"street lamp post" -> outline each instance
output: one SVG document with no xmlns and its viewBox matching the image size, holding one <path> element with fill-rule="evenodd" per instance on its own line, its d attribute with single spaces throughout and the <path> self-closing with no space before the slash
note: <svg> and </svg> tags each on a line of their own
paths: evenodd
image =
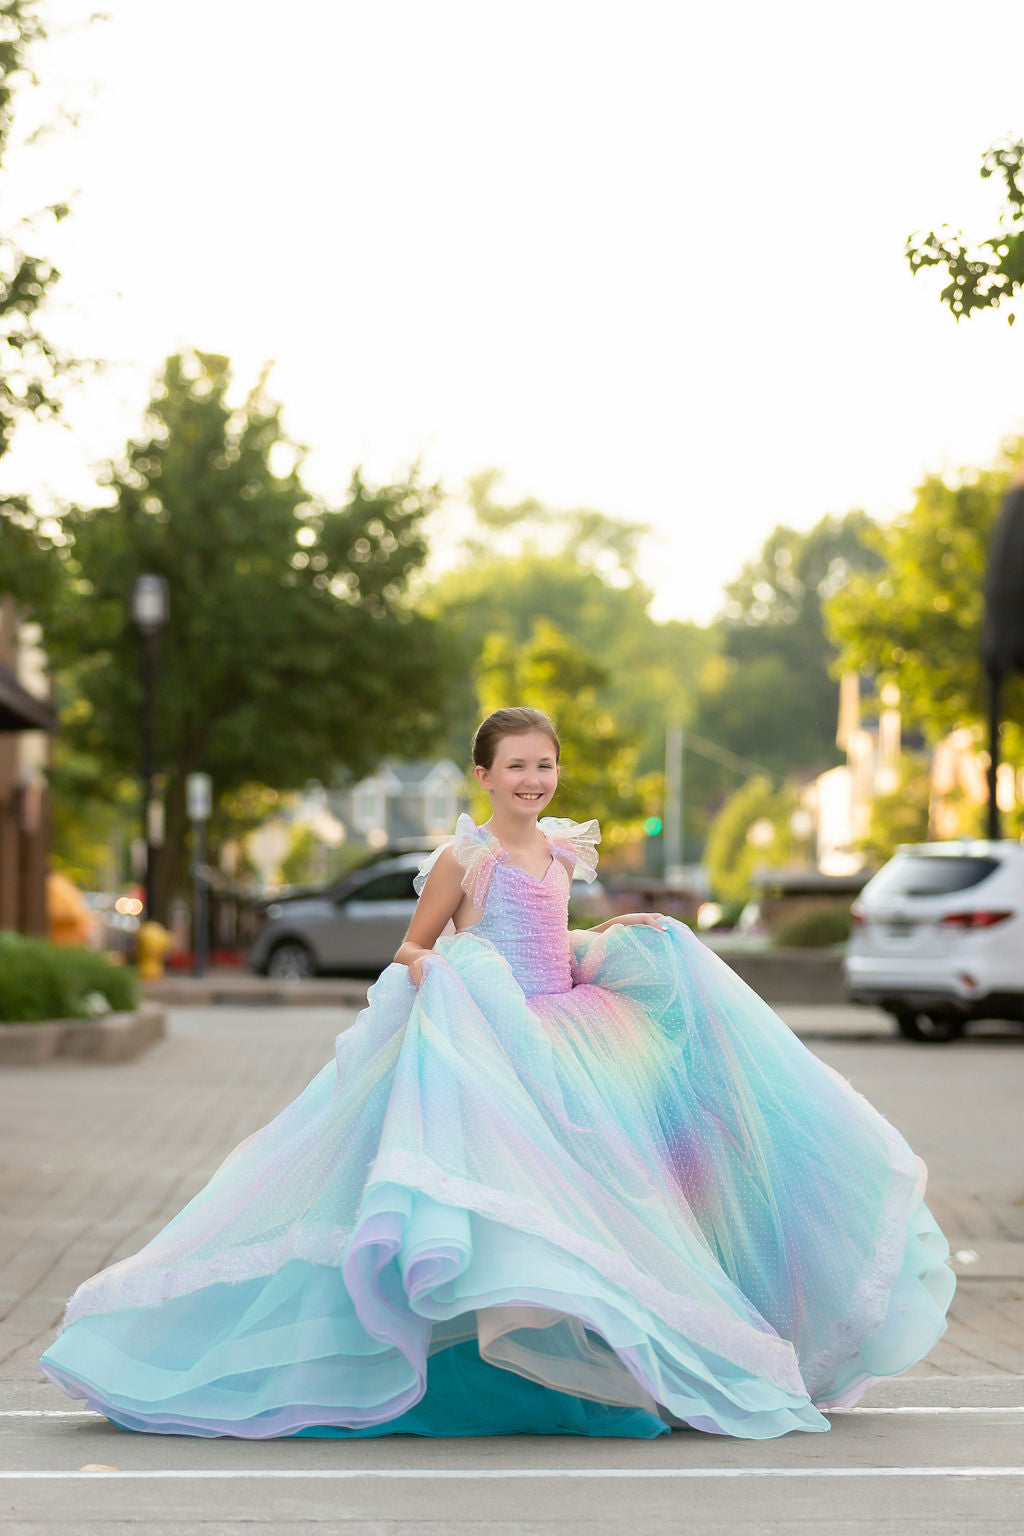
<svg viewBox="0 0 1024 1536">
<path fill-rule="evenodd" d="M 192 924 L 193 976 L 204 977 L 209 957 L 209 908 L 206 863 L 206 826 L 212 810 L 212 788 L 210 776 L 202 772 L 193 772 L 186 777 L 187 814 L 192 828 L 193 915 Z"/>
<path fill-rule="evenodd" d="M 143 833 L 146 851 L 145 868 L 145 901 L 147 918 L 155 918 L 155 851 L 163 842 L 163 805 L 154 795 L 154 780 L 157 772 L 156 749 L 156 705 L 160 635 L 169 619 L 169 588 L 164 577 L 153 574 L 142 574 L 134 580 L 131 597 L 131 616 L 140 637 L 140 676 L 142 688 L 142 706 L 141 729 L 142 742 L 140 773 L 142 796 Z"/>
</svg>

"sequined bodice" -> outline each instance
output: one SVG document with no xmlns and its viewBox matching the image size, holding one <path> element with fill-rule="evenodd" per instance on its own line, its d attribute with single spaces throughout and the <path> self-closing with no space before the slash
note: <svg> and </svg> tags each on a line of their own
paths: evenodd
<svg viewBox="0 0 1024 1536">
<path fill-rule="evenodd" d="M 468 815 L 461 815 L 450 846 L 464 869 L 463 888 L 482 918 L 464 931 L 490 942 L 508 962 L 523 992 L 530 997 L 568 992 L 572 987 L 571 948 L 568 927 L 568 897 L 573 876 L 592 882 L 597 864 L 596 843 L 601 839 L 597 822 L 577 823 L 561 818 L 542 818 L 537 825 L 547 839 L 552 862 L 539 878 L 514 863 L 497 837 L 485 827 L 477 826 Z M 420 892 L 440 849 L 423 864 L 414 884 Z"/>
<path fill-rule="evenodd" d="M 508 961 L 526 996 L 567 992 L 572 986 L 568 916 L 569 872 L 563 859 L 555 855 L 542 880 L 506 860 L 499 862 L 493 872 L 481 921 L 467 931 L 489 940 Z"/>
</svg>

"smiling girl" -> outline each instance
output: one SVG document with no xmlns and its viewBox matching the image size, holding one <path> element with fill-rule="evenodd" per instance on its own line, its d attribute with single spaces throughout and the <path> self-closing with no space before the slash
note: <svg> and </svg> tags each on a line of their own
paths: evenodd
<svg viewBox="0 0 1024 1536">
<path fill-rule="evenodd" d="M 573 824 L 550 821 L 546 830 L 538 825 L 538 817 L 556 793 L 560 774 L 560 745 L 551 719 L 540 711 L 518 706 L 501 710 L 488 717 L 477 730 L 471 743 L 475 778 L 492 799 L 492 815 L 478 830 L 494 837 L 509 861 L 540 881 L 557 861 L 548 836 Z M 454 844 L 445 846 L 432 866 L 407 936 L 394 959 L 408 966 L 413 983 L 420 985 L 424 960 L 450 922 L 457 933 L 478 925 L 484 913 L 474 905 L 463 885 L 465 871 Z M 589 930 L 595 934 L 614 924 L 645 924 L 663 930 L 664 920 L 648 912 L 620 915 Z"/>
<path fill-rule="evenodd" d="M 873 1381 L 914 1365 L 942 1333 L 954 1283 L 946 1243 L 923 1201 L 924 1169 L 895 1129 L 795 1038 L 783 1022 L 681 923 L 651 914 L 626 914 L 581 934 L 567 928 L 570 881 L 595 879 L 598 825 L 542 816 L 559 786 L 559 742 L 552 721 L 535 710 L 513 707 L 488 716 L 473 738 L 474 773 L 493 805 L 484 825 L 461 815 L 452 841 L 427 860 L 418 879 L 422 894 L 406 939 L 322 1073 L 272 1122 L 240 1144 L 191 1203 L 142 1250 L 82 1284 L 69 1303 L 64 1329 L 40 1362 L 50 1380 L 127 1428 L 193 1435 L 363 1437 L 399 1432 L 447 1436 L 526 1432 L 650 1438 L 678 1425 L 753 1439 L 829 1429 L 826 1412 L 849 1407 Z"/>
</svg>

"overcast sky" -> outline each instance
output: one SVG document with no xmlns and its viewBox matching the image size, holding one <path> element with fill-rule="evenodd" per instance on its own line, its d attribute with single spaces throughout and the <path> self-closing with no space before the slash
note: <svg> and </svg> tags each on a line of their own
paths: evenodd
<svg viewBox="0 0 1024 1536">
<path fill-rule="evenodd" d="M 36 116 L 56 103 L 87 103 L 83 124 L 11 159 L 5 204 L 28 208 L 73 192 L 74 217 L 43 243 L 64 272 L 49 328 L 57 340 L 113 365 L 73 398 L 70 433 L 27 431 L 4 477 L 68 499 L 90 495 L 92 465 L 124 444 L 165 355 L 189 345 L 230 355 L 245 386 L 267 358 L 289 430 L 312 449 L 306 479 L 324 496 L 341 498 L 356 461 L 381 478 L 401 472 L 416 454 L 453 488 L 485 466 L 505 469 L 507 493 L 596 508 L 655 526 L 642 563 L 660 616 L 710 618 L 726 582 L 779 521 L 801 526 L 858 505 L 881 517 L 897 513 L 924 472 L 992 461 L 1003 435 L 1024 429 L 1024 322 L 1012 332 L 998 313 L 957 326 L 939 302 L 935 277 L 912 278 L 902 253 L 909 232 L 953 222 L 982 237 L 992 231 L 999 190 L 977 176 L 982 151 L 1005 134 L 1024 135 L 1021 4 L 989 3 L 979 26 L 949 3 L 723 4 L 557 0 L 289 0 L 107 0 L 108 21 L 40 53 Z M 56 24 L 84 14 L 82 0 L 51 0 Z"/>
</svg>

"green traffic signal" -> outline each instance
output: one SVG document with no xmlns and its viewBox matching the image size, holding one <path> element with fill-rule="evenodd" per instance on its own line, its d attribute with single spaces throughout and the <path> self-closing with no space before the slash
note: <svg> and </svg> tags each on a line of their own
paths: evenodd
<svg viewBox="0 0 1024 1536">
<path fill-rule="evenodd" d="M 661 818 L 654 816 L 649 816 L 644 823 L 644 830 L 647 835 L 653 837 L 661 833 L 663 829 L 663 824 Z"/>
</svg>

